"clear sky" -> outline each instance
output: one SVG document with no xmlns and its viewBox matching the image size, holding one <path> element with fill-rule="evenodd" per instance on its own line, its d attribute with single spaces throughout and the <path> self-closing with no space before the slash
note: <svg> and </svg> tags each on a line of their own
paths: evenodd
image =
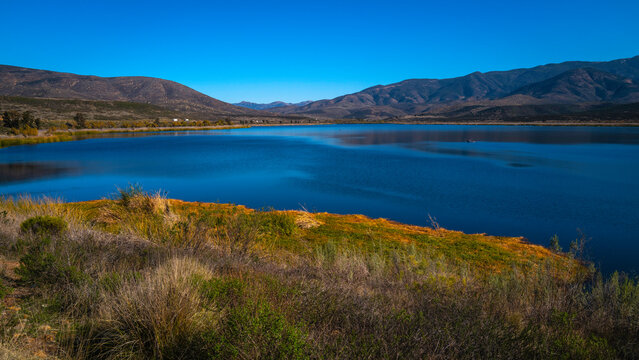
<svg viewBox="0 0 639 360">
<path fill-rule="evenodd" d="M 374 1 L 187 1 L 50 1 L 0 0 L 0 64 L 104 76 L 142 75 L 174 80 L 221 100 L 231 102 L 245 100 L 257 102 L 317 100 L 354 92 L 370 86 L 395 82 L 410 78 L 440 78 L 460 76 L 475 71 L 505 70 L 567 60 L 609 60 L 639 55 L 639 0 L 573 1 L 443 1 Z"/>
</svg>

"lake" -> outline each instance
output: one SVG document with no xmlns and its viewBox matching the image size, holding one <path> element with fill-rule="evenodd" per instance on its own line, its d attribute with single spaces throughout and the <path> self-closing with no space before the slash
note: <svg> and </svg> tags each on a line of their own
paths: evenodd
<svg viewBox="0 0 639 360">
<path fill-rule="evenodd" d="M 0 148 L 0 193 L 6 196 L 28 193 L 35 196 L 45 195 L 75 201 L 107 197 L 131 183 L 139 183 L 148 191 L 163 189 L 169 197 L 192 201 L 237 203 L 253 208 L 302 209 L 340 213 L 357 213 L 427 226 L 429 213 L 442 227 L 466 232 L 525 237 L 531 242 L 547 245 L 551 236 L 557 234 L 565 250 L 578 235 L 578 228 L 590 239 L 587 246 L 589 257 L 605 271 L 618 269 L 636 273 L 639 267 L 639 128 L 621 127 L 579 127 L 428 125 L 326 125 L 322 126 L 259 127 L 218 131 L 195 131 L 89 139 L 80 141 Z"/>
</svg>

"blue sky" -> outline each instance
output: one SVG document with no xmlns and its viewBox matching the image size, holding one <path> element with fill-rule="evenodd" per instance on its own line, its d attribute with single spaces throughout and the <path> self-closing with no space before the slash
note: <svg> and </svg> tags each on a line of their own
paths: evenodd
<svg viewBox="0 0 639 360">
<path fill-rule="evenodd" d="M 460 76 L 475 71 L 505 70 L 567 60 L 608 60 L 639 55 L 639 1 L 489 1 L 345 1 L 222 1 L 48 1 L 0 0 L 2 43 L 0 64 L 4 64 L 102 76 L 144 75 L 174 80 L 229 103 L 244 100 L 259 102 L 316 100 L 358 91 L 370 86 L 395 82 L 410 78 L 440 78 Z"/>
</svg>

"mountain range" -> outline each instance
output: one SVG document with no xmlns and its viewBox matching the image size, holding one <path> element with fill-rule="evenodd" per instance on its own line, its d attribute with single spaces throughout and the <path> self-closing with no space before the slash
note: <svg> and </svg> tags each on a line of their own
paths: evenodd
<svg viewBox="0 0 639 360">
<path fill-rule="evenodd" d="M 271 111 L 283 114 L 298 114 L 322 118 L 400 118 L 408 116 L 434 116 L 446 114 L 464 107 L 472 106 L 477 110 L 508 106 L 527 106 L 529 111 L 536 108 L 542 110 L 549 105 L 559 105 L 594 104 L 606 102 L 617 103 L 639 102 L 639 56 L 605 62 L 591 62 L 575 61 L 543 65 L 531 68 L 506 71 L 476 72 L 460 77 L 445 79 L 411 79 L 387 85 L 374 86 L 356 93 L 340 96 L 333 99 L 316 101 L 303 106 L 291 106 L 272 108 Z"/>
<path fill-rule="evenodd" d="M 411 79 L 387 85 L 377 85 L 355 93 L 324 100 L 295 103 L 275 102 L 267 104 L 245 102 L 230 104 L 213 98 L 176 82 L 151 77 L 100 77 L 0 65 L 0 100 L 8 106 L 26 108 L 29 98 L 51 99 L 47 102 L 38 101 L 41 109 L 56 99 L 76 99 L 84 101 L 79 107 L 97 107 L 96 101 L 110 102 L 108 106 L 120 109 L 129 105 L 118 102 L 138 103 L 158 107 L 140 110 L 137 116 L 144 117 L 148 114 L 164 114 L 164 108 L 170 116 L 188 115 L 196 118 L 209 119 L 221 116 L 234 117 L 265 117 L 280 122 L 287 117 L 297 122 L 315 119 L 346 119 L 411 121 L 422 120 L 492 120 L 550 118 L 589 116 L 604 116 L 608 108 L 616 116 L 635 117 L 636 107 L 617 107 L 621 104 L 639 103 L 639 57 L 602 62 L 573 61 L 505 71 L 476 72 L 460 77 L 444 79 Z M 55 105 L 62 108 L 65 103 L 57 101 Z"/>
</svg>

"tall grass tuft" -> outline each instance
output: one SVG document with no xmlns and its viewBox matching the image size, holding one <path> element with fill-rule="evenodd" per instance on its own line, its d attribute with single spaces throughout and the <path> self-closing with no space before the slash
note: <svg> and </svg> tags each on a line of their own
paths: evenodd
<svg viewBox="0 0 639 360">
<path fill-rule="evenodd" d="M 160 191 L 150 194 L 144 191 L 140 184 L 130 184 L 126 189 L 118 189 L 118 201 L 121 206 L 127 209 L 148 214 L 156 214 L 160 215 L 168 213 L 169 211 L 168 201 L 164 193 Z"/>
<path fill-rule="evenodd" d="M 75 334 L 73 345 L 76 355 L 91 359 L 110 358 L 151 358 L 162 359 L 189 358 L 199 355 L 193 353 L 193 343 L 198 341 L 203 333 L 216 327 L 220 314 L 213 310 L 204 310 L 204 300 L 198 289 L 189 279 L 195 275 L 206 278 L 212 277 L 210 271 L 194 260 L 183 258 L 172 258 L 162 265 L 139 276 L 123 282 L 115 291 L 102 293 L 97 308 L 97 314 Z"/>
</svg>

